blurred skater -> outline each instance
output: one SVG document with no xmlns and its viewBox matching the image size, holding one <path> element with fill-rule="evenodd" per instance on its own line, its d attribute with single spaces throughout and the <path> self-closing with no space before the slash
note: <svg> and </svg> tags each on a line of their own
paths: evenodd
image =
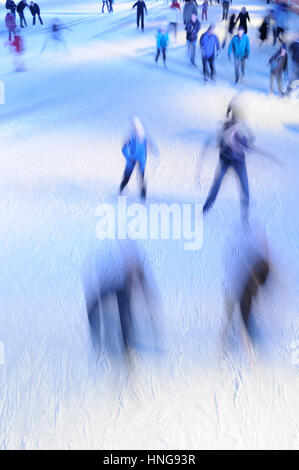
<svg viewBox="0 0 299 470">
<path fill-rule="evenodd" d="M 13 58 L 14 70 L 17 72 L 21 72 L 26 70 L 23 55 L 25 49 L 24 44 L 24 42 L 20 33 L 18 29 L 16 29 L 14 35 L 14 39 L 7 44 L 9 45 Z"/>
<path fill-rule="evenodd" d="M 216 198 L 224 176 L 229 168 L 232 167 L 238 176 L 240 182 L 242 193 L 241 201 L 242 217 L 243 221 L 248 223 L 249 195 L 249 189 L 247 172 L 245 158 L 245 151 L 252 149 L 254 139 L 248 128 L 240 119 L 235 107 L 230 103 L 227 112 L 228 116 L 221 129 L 218 140 L 219 144 L 219 164 L 214 179 L 213 183 L 203 207 L 204 214 L 211 208 Z"/>
<path fill-rule="evenodd" d="M 271 272 L 271 268 L 269 252 L 267 240 L 264 232 L 259 231 L 256 233 L 256 227 L 254 227 L 246 231 L 235 232 L 238 238 L 237 242 L 229 242 L 233 249 L 225 256 L 228 256 L 228 266 L 226 267 L 225 296 L 226 320 L 223 332 L 223 338 L 225 341 L 230 325 L 232 324 L 235 307 L 237 306 L 241 321 L 240 326 L 240 334 L 244 348 L 252 359 L 252 344 L 259 332 L 254 327 L 254 304 L 258 294 L 265 286 L 268 280 Z"/>
<path fill-rule="evenodd" d="M 17 11 L 19 15 L 20 20 L 20 24 L 21 28 L 24 28 L 24 24 L 27 28 L 27 24 L 26 19 L 24 13 L 25 8 L 28 7 L 26 0 L 22 0 L 18 3 L 17 7 Z"/>
<path fill-rule="evenodd" d="M 141 28 L 143 32 L 144 30 L 144 14 L 147 14 L 147 8 L 145 3 L 143 0 L 139 0 L 133 5 L 132 9 L 133 8 L 137 7 L 137 29 L 139 29 L 139 26 L 141 22 Z"/>
<path fill-rule="evenodd" d="M 273 55 L 269 60 L 270 70 L 270 94 L 273 94 L 273 86 L 275 81 L 278 89 L 280 96 L 284 96 L 284 93 L 282 89 L 283 77 L 283 73 L 286 81 L 288 77 L 288 56 L 286 46 L 282 45 L 278 52 Z"/>
<path fill-rule="evenodd" d="M 9 11 L 6 15 L 5 20 L 5 24 L 8 31 L 8 40 L 11 41 L 12 35 L 15 36 L 16 26 L 17 28 L 16 21 L 14 15 L 10 12 Z"/>
<path fill-rule="evenodd" d="M 132 128 L 130 136 L 125 143 L 122 149 L 122 152 L 126 159 L 126 165 L 122 181 L 120 187 L 120 194 L 128 183 L 136 164 L 138 164 L 139 174 L 141 185 L 141 197 L 144 201 L 146 197 L 145 170 L 147 158 L 148 146 L 150 145 L 154 152 L 157 153 L 152 144 L 147 137 L 143 126 L 138 116 L 133 116 L 131 120 L 132 124 Z"/>
<path fill-rule="evenodd" d="M 161 53 L 162 54 L 164 67 L 167 68 L 166 65 L 166 51 L 168 46 L 169 40 L 169 36 L 167 31 L 166 28 L 162 28 L 160 29 L 159 29 L 157 34 L 156 36 L 156 40 L 157 50 L 155 58 L 155 62 L 157 65 L 160 54 Z"/>
<path fill-rule="evenodd" d="M 88 319 L 93 345 L 97 351 L 102 352 L 105 346 L 110 346 L 106 343 L 113 333 L 112 329 L 118 328 L 117 319 L 119 323 L 121 336 L 121 346 L 127 360 L 129 352 L 142 338 L 137 338 L 133 318 L 133 295 L 138 297 L 145 302 L 143 309 L 143 322 L 151 328 L 155 344 L 155 334 L 152 314 L 158 293 L 155 284 L 153 276 L 136 246 L 132 241 L 125 240 L 114 244 L 111 251 L 107 254 L 93 256 L 89 262 L 82 277 Z M 116 301 L 118 319 L 111 316 L 111 303 Z"/>
<path fill-rule="evenodd" d="M 181 12 L 180 5 L 177 0 L 172 0 L 172 2 L 169 13 L 169 31 L 173 30 L 174 35 L 174 39 L 176 42 L 177 36 L 177 32 L 179 24 L 181 20 Z"/>
<path fill-rule="evenodd" d="M 228 19 L 229 9 L 230 5 L 229 0 L 223 0 L 222 4 L 223 10 L 223 15 L 222 20 L 226 20 Z"/>
<path fill-rule="evenodd" d="M 70 29 L 66 26 L 64 26 L 58 18 L 55 18 L 52 23 L 50 27 L 50 37 L 46 38 L 43 46 L 40 53 L 41 54 L 44 52 L 49 43 L 54 45 L 54 46 L 58 45 L 59 46 L 68 54 L 70 53 L 69 52 L 65 39 L 64 40 L 63 30 Z"/>
<path fill-rule="evenodd" d="M 234 30 L 236 23 L 236 16 L 235 12 L 232 12 L 232 13 L 229 20 L 228 30 L 227 31 L 224 39 L 222 44 L 222 48 L 225 48 L 226 42 L 228 37 L 230 40 L 234 32 Z"/>
<path fill-rule="evenodd" d="M 266 41 L 267 41 L 269 33 L 271 20 L 271 13 L 268 13 L 265 17 L 258 31 L 259 31 L 260 45 L 261 45 Z"/>
</svg>

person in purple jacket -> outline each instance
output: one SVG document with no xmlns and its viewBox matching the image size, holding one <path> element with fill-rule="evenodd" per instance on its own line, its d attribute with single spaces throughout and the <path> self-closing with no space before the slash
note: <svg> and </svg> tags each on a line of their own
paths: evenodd
<svg viewBox="0 0 299 470">
<path fill-rule="evenodd" d="M 215 73 L 214 62 L 216 54 L 220 51 L 220 45 L 218 37 L 214 33 L 215 27 L 214 25 L 210 25 L 207 31 L 201 36 L 200 41 L 201 52 L 202 56 L 203 68 L 204 79 L 206 82 L 210 78 L 214 81 Z M 209 63 L 210 73 L 208 67 Z"/>
</svg>

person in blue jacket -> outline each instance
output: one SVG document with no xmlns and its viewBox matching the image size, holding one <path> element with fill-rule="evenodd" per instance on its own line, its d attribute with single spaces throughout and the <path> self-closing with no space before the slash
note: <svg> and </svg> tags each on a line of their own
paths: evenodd
<svg viewBox="0 0 299 470">
<path fill-rule="evenodd" d="M 146 187 L 144 179 L 146 162 L 147 158 L 147 140 L 144 128 L 138 116 L 134 116 L 132 119 L 132 132 L 129 138 L 125 143 L 122 149 L 122 152 L 126 159 L 126 165 L 122 181 L 120 187 L 120 194 L 127 184 L 135 167 L 136 163 L 138 163 L 141 180 L 141 198 L 145 200 L 146 194 Z"/>
<path fill-rule="evenodd" d="M 220 47 L 219 39 L 214 33 L 215 27 L 214 25 L 210 25 L 207 31 L 201 36 L 200 40 L 200 44 L 202 56 L 203 68 L 204 80 L 206 81 L 210 78 L 214 80 L 215 73 L 214 62 L 216 54 L 218 54 Z M 210 72 L 209 74 L 208 67 L 208 63 L 210 68 Z"/>
<path fill-rule="evenodd" d="M 245 33 L 243 27 L 239 27 L 237 35 L 234 35 L 231 41 L 229 46 L 228 53 L 229 61 L 232 53 L 234 57 L 235 67 L 235 83 L 239 83 L 240 73 L 240 67 L 242 76 L 246 75 L 245 74 L 245 62 L 247 58 L 248 60 L 250 49 L 249 37 Z"/>
<path fill-rule="evenodd" d="M 155 62 L 157 63 L 161 52 L 163 57 L 164 66 L 166 69 L 166 51 L 168 44 L 169 40 L 169 36 L 168 33 L 165 28 L 160 28 L 162 29 L 159 29 L 156 37 L 157 51 L 155 58 Z"/>
</svg>

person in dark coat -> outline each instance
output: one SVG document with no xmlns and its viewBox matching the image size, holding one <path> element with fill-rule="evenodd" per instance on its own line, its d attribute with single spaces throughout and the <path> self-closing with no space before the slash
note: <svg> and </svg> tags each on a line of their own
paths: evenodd
<svg viewBox="0 0 299 470">
<path fill-rule="evenodd" d="M 260 37 L 260 41 L 261 41 L 260 45 L 262 45 L 264 41 L 266 41 L 268 37 L 269 30 L 271 17 L 269 13 L 264 19 L 259 29 Z"/>
<path fill-rule="evenodd" d="M 214 178 L 214 180 L 208 196 L 203 207 L 203 213 L 205 214 L 212 206 L 216 198 L 224 176 L 229 168 L 232 167 L 238 175 L 242 190 L 242 197 L 241 201 L 242 209 L 242 215 L 245 221 L 248 221 L 249 195 L 249 190 L 248 179 L 245 160 L 245 151 L 252 149 L 253 138 L 249 131 L 236 117 L 236 113 L 232 113 L 232 118 L 228 117 L 224 123 L 219 138 L 219 147 L 220 151 L 219 156 L 219 166 Z"/>
<path fill-rule="evenodd" d="M 237 18 L 236 23 L 239 21 L 239 27 L 241 27 L 245 30 L 244 31 L 246 35 L 248 30 L 247 21 L 251 22 L 250 21 L 250 18 L 248 13 L 245 7 L 243 7 Z"/>
<path fill-rule="evenodd" d="M 143 0 L 139 0 L 133 5 L 132 9 L 133 8 L 137 7 L 137 29 L 139 28 L 140 22 L 141 20 L 141 28 L 143 32 L 144 30 L 144 13 L 148 14 L 147 13 L 147 8 L 145 3 Z"/>
<path fill-rule="evenodd" d="M 285 78 L 287 78 L 288 66 L 288 56 L 285 45 L 282 45 L 279 51 L 272 56 L 269 61 L 270 69 L 270 93 L 273 94 L 273 85 L 276 80 L 278 90 L 280 95 L 283 96 L 284 94 L 282 90 L 282 76 L 284 72 Z"/>
<path fill-rule="evenodd" d="M 230 5 L 229 0 L 223 0 L 222 4 L 223 8 L 223 16 L 222 20 L 226 20 L 228 19 L 229 7 Z"/>
<path fill-rule="evenodd" d="M 38 4 L 33 2 L 31 2 L 29 8 L 31 13 L 33 17 L 33 25 L 37 24 L 36 23 L 36 16 L 37 16 L 39 20 L 41 25 L 43 25 L 43 22 L 40 15 L 40 8 Z"/>
<path fill-rule="evenodd" d="M 199 30 L 201 26 L 196 14 L 192 13 L 191 20 L 187 23 L 185 28 L 186 32 L 186 36 L 189 54 L 190 60 L 190 64 L 196 67 L 195 60 L 196 44 Z"/>
<path fill-rule="evenodd" d="M 24 28 L 24 24 L 27 28 L 27 24 L 26 19 L 24 13 L 25 8 L 28 7 L 26 0 L 22 0 L 18 3 L 17 7 L 17 11 L 19 15 L 20 19 L 20 24 L 21 28 Z"/>
<path fill-rule="evenodd" d="M 234 32 L 234 30 L 236 23 L 236 15 L 233 11 L 230 17 L 229 22 L 228 29 L 223 42 L 222 44 L 222 48 L 224 48 L 226 44 L 227 39 L 229 36 L 229 40 L 230 39 Z"/>
<path fill-rule="evenodd" d="M 15 18 L 16 14 L 16 9 L 17 7 L 14 1 L 12 0 L 7 0 L 5 6 L 6 9 L 10 10 L 10 11 L 13 15 Z"/>
</svg>

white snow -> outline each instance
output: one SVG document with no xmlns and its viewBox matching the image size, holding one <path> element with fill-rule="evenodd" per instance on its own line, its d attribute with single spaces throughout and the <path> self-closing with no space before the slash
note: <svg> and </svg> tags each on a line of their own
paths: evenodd
<svg viewBox="0 0 299 470">
<path fill-rule="evenodd" d="M 56 15 L 71 28 L 64 33 L 71 54 L 49 47 L 39 55 L 46 36 L 40 26 L 32 27 L 30 13 L 25 12 L 31 26 L 24 33 L 26 44 L 26 72 L 14 74 L 8 48 L 0 48 L 1 78 L 5 86 L 5 104 L 0 106 L 0 138 L 2 145 L 0 197 L 1 237 L 0 264 L 0 449 L 103 449 L 299 448 L 298 365 L 298 281 L 299 277 L 298 248 L 298 153 L 299 103 L 268 96 L 268 60 L 273 51 L 270 44 L 259 50 L 255 28 L 250 28 L 251 52 L 241 96 L 249 123 L 255 134 L 257 145 L 278 158 L 280 166 L 256 154 L 249 155 L 247 162 L 252 203 L 252 215 L 264 225 L 268 235 L 274 270 L 268 288 L 259 296 L 257 308 L 265 341 L 257 346 L 255 363 L 250 363 L 238 341 L 237 327 L 232 332 L 232 347 L 221 350 L 221 332 L 224 319 L 224 287 L 233 271 L 229 255 L 238 239 L 240 211 L 236 181 L 231 174 L 226 176 L 214 207 L 204 221 L 204 245 L 200 251 L 185 252 L 181 241 L 141 241 L 160 291 L 162 305 L 154 312 L 161 334 L 159 350 L 153 353 L 150 336 L 141 337 L 139 347 L 134 354 L 134 371 L 128 375 L 116 352 L 108 351 L 97 364 L 91 346 L 81 280 L 82 266 L 94 248 L 107 257 L 107 243 L 102 244 L 95 238 L 96 208 L 101 202 L 115 201 L 124 165 L 121 149 L 131 113 L 140 116 L 160 152 L 160 165 L 156 168 L 148 162 L 148 201 L 179 202 L 203 202 L 211 185 L 218 158 L 216 147 L 211 147 L 203 158 L 201 152 L 206 135 L 216 129 L 236 91 L 233 82 L 233 65 L 227 62 L 227 48 L 217 60 L 218 85 L 203 85 L 201 69 L 192 70 L 187 66 L 184 33 L 181 27 L 177 44 L 171 44 L 168 51 L 168 71 L 153 66 L 156 28 L 167 18 L 167 3 L 149 1 L 145 33 L 137 32 L 131 2 L 116 2 L 114 15 L 100 14 L 100 2 L 40 0 L 46 27 Z M 258 25 L 267 6 L 265 2 L 247 1 L 253 27 Z M 224 37 L 225 27 L 221 20 L 221 6 L 209 7 L 209 20 L 216 23 L 219 36 Z M 138 202 L 135 176 L 129 184 L 129 196 Z M 141 332 L 144 307 L 136 313 Z M 1 45 L 7 40 L 2 26 Z M 298 25 L 298 18 L 292 18 L 292 29 Z M 1 1 L 1 19 L 5 12 Z M 244 5 L 234 3 L 235 10 Z"/>
</svg>

